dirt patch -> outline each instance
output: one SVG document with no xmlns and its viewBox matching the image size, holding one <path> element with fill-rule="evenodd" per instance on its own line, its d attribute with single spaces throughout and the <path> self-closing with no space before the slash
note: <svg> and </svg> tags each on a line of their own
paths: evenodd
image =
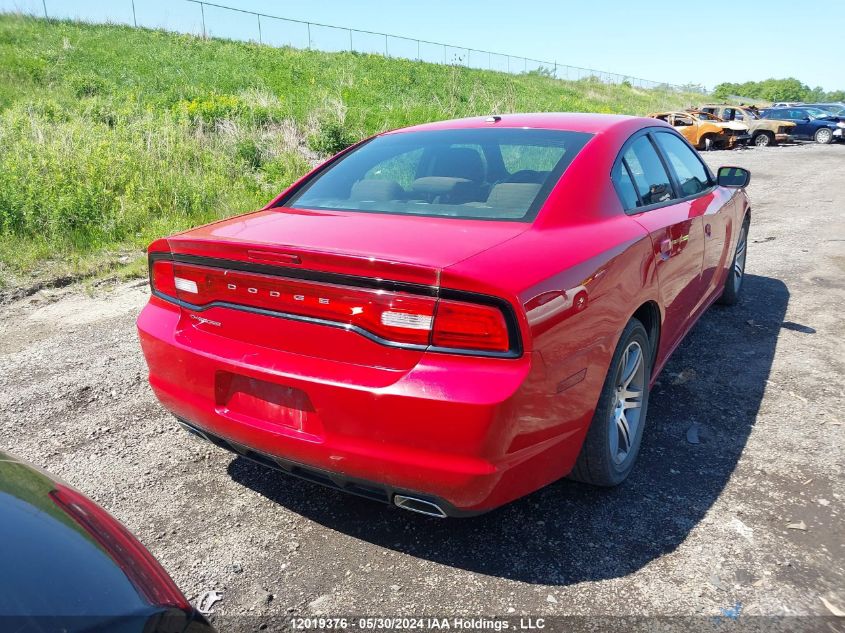
<svg viewBox="0 0 845 633">
<path fill-rule="evenodd" d="M 217 614 L 250 614 L 256 618 L 290 614 L 611 615 L 719 616 L 737 610 L 744 616 L 829 614 L 820 597 L 840 600 L 845 587 L 844 375 L 845 333 L 842 263 L 845 259 L 845 145 L 805 146 L 706 153 L 710 165 L 735 164 L 752 169 L 753 217 L 746 294 L 738 307 L 711 309 L 677 351 L 654 391 L 641 459 L 630 481 L 616 490 L 598 490 L 564 480 L 480 519 L 439 522 L 283 477 L 188 436 L 158 405 L 149 389 L 133 321 L 149 294 L 144 283 L 121 284 L 89 295 L 77 286 L 42 290 L 0 308 L 0 431 L 3 447 L 59 475 L 102 504 L 143 540 L 193 600 L 212 588 L 223 593 Z"/>
</svg>

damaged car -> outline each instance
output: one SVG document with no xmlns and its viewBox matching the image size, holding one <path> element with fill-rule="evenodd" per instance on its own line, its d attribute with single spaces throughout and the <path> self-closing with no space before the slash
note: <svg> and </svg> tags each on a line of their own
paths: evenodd
<svg viewBox="0 0 845 633">
<path fill-rule="evenodd" d="M 734 122 L 743 124 L 747 126 L 748 132 L 751 136 L 750 143 L 758 147 L 764 147 L 792 141 L 791 129 L 795 127 L 795 123 L 788 121 L 762 118 L 752 109 L 746 107 L 723 104 L 710 104 L 702 106 L 699 110 L 727 122 Z"/>
<path fill-rule="evenodd" d="M 713 115 L 697 111 L 672 111 L 667 112 L 648 114 L 649 117 L 664 121 L 671 125 L 694 146 L 699 150 L 720 149 L 730 149 L 751 139 L 748 133 L 748 126 L 741 123 L 727 123 Z"/>
</svg>

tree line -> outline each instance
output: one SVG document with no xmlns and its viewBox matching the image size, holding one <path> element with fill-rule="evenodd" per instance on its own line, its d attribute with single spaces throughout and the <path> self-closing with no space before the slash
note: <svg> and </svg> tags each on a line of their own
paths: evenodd
<svg viewBox="0 0 845 633">
<path fill-rule="evenodd" d="M 751 81 L 743 83 L 722 83 L 716 86 L 713 93 L 714 97 L 724 99 L 734 96 L 757 99 L 774 102 L 779 101 L 797 101 L 810 103 L 817 102 L 832 102 L 845 101 L 845 90 L 826 92 L 820 87 L 811 88 L 794 78 L 778 79 L 771 78 L 763 81 Z"/>
</svg>

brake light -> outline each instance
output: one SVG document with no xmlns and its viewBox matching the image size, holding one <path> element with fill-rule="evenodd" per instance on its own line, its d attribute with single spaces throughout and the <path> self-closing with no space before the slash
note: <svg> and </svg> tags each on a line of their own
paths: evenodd
<svg viewBox="0 0 845 633">
<path fill-rule="evenodd" d="M 508 329 L 502 310 L 492 306 L 447 300 L 439 300 L 432 338 L 432 344 L 439 347 L 467 349 L 502 352 L 508 352 L 510 345 Z"/>
<path fill-rule="evenodd" d="M 150 553 L 126 528 L 99 506 L 78 492 L 56 482 L 54 489 L 48 493 L 50 498 L 94 540 L 121 569 L 136 589 L 151 605 L 172 606 L 185 610 L 191 609 L 190 604 L 166 572 Z"/>
<path fill-rule="evenodd" d="M 455 349 L 500 352 L 510 351 L 510 338 L 504 315 L 497 307 L 387 290 L 371 289 L 294 279 L 264 274 L 189 264 L 162 259 L 153 261 L 151 279 L 155 291 L 197 307 L 205 307 L 214 304 L 232 304 L 337 323 L 366 332 L 385 342 Z"/>
<path fill-rule="evenodd" d="M 169 260 L 155 260 L 152 265 L 150 279 L 152 288 L 157 291 L 165 295 L 172 297 L 176 297 L 176 288 L 174 274 L 173 262 Z"/>
</svg>

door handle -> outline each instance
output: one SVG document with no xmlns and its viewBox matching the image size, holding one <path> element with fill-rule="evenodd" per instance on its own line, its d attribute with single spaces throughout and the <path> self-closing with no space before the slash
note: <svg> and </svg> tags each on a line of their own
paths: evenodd
<svg viewBox="0 0 845 633">
<path fill-rule="evenodd" d="M 705 234 L 707 237 L 711 237 L 712 230 L 710 224 L 706 224 L 704 228 Z"/>
</svg>

